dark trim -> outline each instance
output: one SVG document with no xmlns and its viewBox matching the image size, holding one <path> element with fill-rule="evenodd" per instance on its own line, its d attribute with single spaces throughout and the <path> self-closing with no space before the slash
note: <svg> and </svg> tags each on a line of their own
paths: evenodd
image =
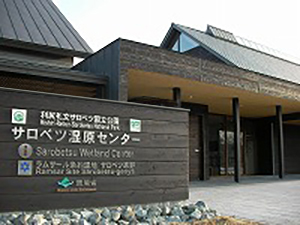
<svg viewBox="0 0 300 225">
<path fill-rule="evenodd" d="M 65 49 L 57 47 L 48 46 L 36 44 L 34 43 L 21 41 L 8 39 L 2 38 L 0 37 L 1 46 L 11 47 L 18 48 L 35 51 L 40 52 L 55 54 L 57 54 L 63 56 L 69 56 L 74 57 L 85 58 L 94 53 L 92 52 L 83 52 L 77 51 L 70 49 Z"/>
<path fill-rule="evenodd" d="M 225 163 L 226 175 L 229 175 L 228 170 L 229 165 L 228 162 L 228 138 L 227 134 L 228 130 L 228 117 L 226 114 L 224 117 L 224 125 L 223 127 L 225 135 L 224 140 L 225 138 L 224 142 L 225 140 L 224 147 L 224 153 Z"/>
<path fill-rule="evenodd" d="M 271 138 L 270 142 L 271 146 L 272 158 L 272 174 L 275 175 L 276 173 L 276 160 L 275 153 L 276 155 L 275 144 L 275 136 L 274 127 L 274 123 L 271 123 L 270 126 L 270 131 L 271 133 L 270 140 Z"/>
<path fill-rule="evenodd" d="M 283 117 L 283 121 L 299 120 L 300 120 L 300 112 L 295 112 L 297 113 L 284 114 Z"/>
<path fill-rule="evenodd" d="M 234 147 L 235 159 L 234 174 L 234 178 L 235 182 L 239 182 L 240 180 L 240 162 L 241 152 L 240 133 L 240 112 L 239 99 L 237 98 L 233 98 L 232 101 L 233 113 L 234 131 Z"/>
<path fill-rule="evenodd" d="M 207 123 L 208 118 L 208 114 L 206 113 L 205 113 L 201 116 L 200 116 L 202 127 L 200 127 L 201 131 L 202 139 L 202 152 L 200 157 L 202 157 L 201 165 L 202 167 L 200 168 L 202 172 L 200 179 L 204 181 L 209 179 L 208 168 L 207 156 L 208 150 L 208 125 L 207 127 L 208 121 Z"/>
<path fill-rule="evenodd" d="M 105 88 L 106 90 L 105 86 L 100 85 L 97 87 L 96 94 L 96 98 L 105 99 L 106 97 L 106 92 Z"/>
<path fill-rule="evenodd" d="M 300 112 L 294 112 L 296 113 L 283 114 L 282 116 L 282 120 L 283 122 L 287 121 L 300 120 Z M 267 117 L 261 118 L 265 121 L 271 123 L 276 121 L 276 116 L 269 116 L 271 117 Z"/>
<path fill-rule="evenodd" d="M 162 48 L 166 49 L 171 50 L 174 45 L 179 37 L 180 36 L 180 32 L 175 29 L 174 30 L 174 25 L 176 24 L 172 23 L 170 28 L 169 29 L 160 46 Z"/>
<path fill-rule="evenodd" d="M 36 65 L 28 63 L 29 64 L 22 64 L 16 61 L 15 63 L 4 62 L 0 62 L 0 71 L 26 75 L 44 77 L 71 81 L 75 81 L 87 83 L 101 84 L 106 85 L 107 83 L 107 77 L 105 76 L 97 76 L 93 74 L 90 74 L 86 73 L 76 70 L 72 70 L 70 69 L 51 66 L 47 66 L 40 64 L 36 64 Z"/>
<path fill-rule="evenodd" d="M 171 90 L 173 90 L 173 100 L 176 104 L 176 107 L 179 107 L 180 109 L 181 105 L 181 89 L 179 87 L 175 87 Z"/>
<path fill-rule="evenodd" d="M 279 168 L 279 177 L 281 180 L 284 176 L 284 145 L 283 130 L 283 126 L 282 111 L 282 107 L 281 105 L 277 105 L 276 108 L 276 118 L 277 126 L 278 150 Z"/>
</svg>

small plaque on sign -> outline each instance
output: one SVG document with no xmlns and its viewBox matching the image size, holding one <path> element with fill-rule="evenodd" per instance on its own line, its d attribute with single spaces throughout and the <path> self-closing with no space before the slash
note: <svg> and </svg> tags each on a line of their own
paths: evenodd
<svg viewBox="0 0 300 225">
<path fill-rule="evenodd" d="M 63 193 L 67 193 L 86 192 L 93 192 L 97 191 L 97 186 L 96 188 L 97 183 L 95 179 L 74 179 L 71 181 L 68 177 L 64 177 L 63 179 L 57 182 L 59 188 L 56 189 L 56 192 Z"/>
<path fill-rule="evenodd" d="M 130 119 L 130 132 L 141 132 L 141 120 L 134 119 Z"/>
<path fill-rule="evenodd" d="M 12 123 L 15 124 L 26 124 L 27 116 L 27 110 L 23 109 L 12 109 Z"/>
<path fill-rule="evenodd" d="M 33 162 L 30 160 L 19 160 L 18 163 L 18 176 L 32 176 L 33 172 Z"/>
<path fill-rule="evenodd" d="M 31 145 L 24 143 L 25 144 L 21 144 L 18 149 L 19 156 L 24 159 L 26 159 L 30 158 L 33 152 L 33 149 Z"/>
</svg>

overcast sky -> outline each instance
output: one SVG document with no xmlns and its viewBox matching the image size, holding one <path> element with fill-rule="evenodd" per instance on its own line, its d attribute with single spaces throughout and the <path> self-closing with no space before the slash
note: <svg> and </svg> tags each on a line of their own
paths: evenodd
<svg viewBox="0 0 300 225">
<path fill-rule="evenodd" d="M 207 24 L 229 31 L 237 35 L 265 45 L 300 58 L 300 0 L 53 0 L 62 12 L 92 48 L 94 52 L 105 46 L 119 37 L 152 45 L 159 46 L 170 26 L 172 22 L 195 28 L 205 32 Z"/>
</svg>

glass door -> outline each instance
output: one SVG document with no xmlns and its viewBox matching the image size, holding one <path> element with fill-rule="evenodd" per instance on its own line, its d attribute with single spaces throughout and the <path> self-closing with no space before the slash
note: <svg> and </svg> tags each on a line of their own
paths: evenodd
<svg viewBox="0 0 300 225">
<path fill-rule="evenodd" d="M 220 175 L 234 175 L 234 147 L 234 132 L 230 131 L 219 130 L 219 148 L 220 166 L 219 171 Z M 241 166 L 240 171 L 241 169 L 241 174 L 243 174 L 244 163 L 243 158 L 243 136 L 244 136 L 242 131 L 241 134 Z"/>
</svg>

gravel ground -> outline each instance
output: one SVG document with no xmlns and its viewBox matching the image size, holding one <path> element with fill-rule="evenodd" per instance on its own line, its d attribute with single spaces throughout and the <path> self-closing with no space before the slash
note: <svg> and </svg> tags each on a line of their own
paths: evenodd
<svg viewBox="0 0 300 225">
<path fill-rule="evenodd" d="M 0 214 L 0 225 L 21 225 L 25 224 L 32 225 L 139 225 L 163 225 L 177 222 L 178 223 L 190 223 L 197 220 L 213 219 L 218 215 L 216 211 L 211 209 L 202 201 L 199 201 L 194 204 L 189 204 L 185 202 L 164 203 L 158 204 L 143 205 L 121 206 L 119 207 L 83 209 L 46 211 L 34 212 L 22 212 L 6 213 Z"/>
</svg>

